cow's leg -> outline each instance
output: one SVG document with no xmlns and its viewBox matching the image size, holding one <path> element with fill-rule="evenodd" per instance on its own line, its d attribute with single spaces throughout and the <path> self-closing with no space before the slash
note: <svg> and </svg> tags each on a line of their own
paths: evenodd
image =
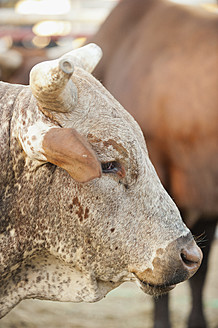
<svg viewBox="0 0 218 328">
<path fill-rule="evenodd" d="M 206 328 L 207 326 L 203 308 L 203 290 L 207 272 L 207 268 L 209 256 L 210 251 L 216 228 L 216 220 L 212 221 L 207 220 L 202 218 L 202 219 L 198 221 L 192 229 L 191 229 L 194 236 L 198 236 L 204 234 L 202 238 L 206 239 L 198 246 L 202 246 L 203 259 L 201 266 L 197 273 L 190 279 L 190 283 L 192 299 L 192 308 L 189 316 L 188 323 L 188 328 Z"/>
<path fill-rule="evenodd" d="M 168 307 L 169 299 L 169 295 L 167 294 L 155 299 L 154 300 L 154 328 L 171 328 L 169 312 L 169 305 Z"/>
</svg>

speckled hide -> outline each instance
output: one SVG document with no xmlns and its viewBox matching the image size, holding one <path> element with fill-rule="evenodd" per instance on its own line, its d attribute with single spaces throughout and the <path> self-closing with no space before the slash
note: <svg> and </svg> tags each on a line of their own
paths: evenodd
<svg viewBox="0 0 218 328">
<path fill-rule="evenodd" d="M 78 302 L 82 301 L 93 302 L 101 299 L 112 289 L 127 280 L 136 281 L 144 291 L 153 294 L 167 291 L 169 286 L 188 278 L 195 270 L 190 273 L 180 267 L 180 250 L 193 241 L 189 231 L 184 224 L 175 205 L 162 186 L 149 159 L 143 135 L 137 123 L 90 73 L 96 63 L 90 63 L 95 56 L 100 57 L 98 46 L 90 45 L 69 54 L 59 61 L 47 62 L 35 67 L 30 78 L 30 86 L 12 85 L 1 82 L 0 87 L 0 140 L 1 182 L 0 225 L 0 312 L 1 318 L 22 299 L 31 298 Z"/>
</svg>

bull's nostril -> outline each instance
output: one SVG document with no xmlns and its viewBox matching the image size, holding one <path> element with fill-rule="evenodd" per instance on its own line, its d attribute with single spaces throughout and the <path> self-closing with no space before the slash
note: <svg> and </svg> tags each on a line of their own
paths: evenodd
<svg viewBox="0 0 218 328">
<path fill-rule="evenodd" d="M 187 266 L 191 268 L 197 266 L 195 265 L 200 265 L 202 257 L 202 255 L 200 249 L 197 247 L 189 247 L 191 248 L 183 249 L 181 252 L 181 256 L 183 263 Z"/>
<path fill-rule="evenodd" d="M 197 262 L 194 262 L 187 258 L 187 255 L 183 253 L 181 253 L 181 256 L 182 260 L 186 265 L 190 266 L 194 265 L 192 264 Z"/>
</svg>

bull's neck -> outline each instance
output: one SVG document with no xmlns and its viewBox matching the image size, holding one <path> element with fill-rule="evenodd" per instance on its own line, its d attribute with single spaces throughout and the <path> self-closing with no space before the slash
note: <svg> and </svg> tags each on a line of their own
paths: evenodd
<svg viewBox="0 0 218 328">
<path fill-rule="evenodd" d="M 17 97 L 24 87 L 20 85 L 12 85 L 4 82 L 0 82 L 0 165 L 1 169 L 0 178 L 0 197 L 5 189 L 13 178 L 12 155 L 10 150 L 11 142 L 11 123 L 15 105 Z"/>
<path fill-rule="evenodd" d="M 1 108 L 0 113 L 0 142 L 0 163 L 1 167 L 0 182 L 0 276 L 1 278 L 10 271 L 11 267 L 17 263 L 22 262 L 23 258 L 32 252 L 38 247 L 33 241 L 32 237 L 36 237 L 37 227 L 36 219 L 41 212 L 42 216 L 42 210 L 40 211 L 40 196 L 44 197 L 42 190 L 46 190 L 45 193 L 48 193 L 49 184 L 51 175 L 49 170 L 42 169 L 41 177 L 36 174 L 38 166 L 28 158 L 22 148 L 18 138 L 18 122 L 27 122 L 29 125 L 34 117 L 34 112 L 28 113 L 30 101 L 32 97 L 29 87 L 25 87 L 20 85 L 13 85 L 0 82 L 0 104 Z M 43 243 L 43 238 L 40 237 L 41 243 Z M 45 201 L 42 207 L 46 207 Z M 34 107 L 30 109 L 35 111 Z"/>
</svg>

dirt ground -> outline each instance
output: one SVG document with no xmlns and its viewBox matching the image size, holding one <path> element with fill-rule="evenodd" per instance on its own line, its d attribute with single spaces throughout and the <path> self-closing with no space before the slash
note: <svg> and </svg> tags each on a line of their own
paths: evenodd
<svg viewBox="0 0 218 328">
<path fill-rule="evenodd" d="M 150 296 L 144 294 L 137 286 L 132 283 L 126 283 L 108 294 L 106 298 L 99 302 L 93 304 L 79 303 L 81 304 L 66 303 L 32 300 L 27 300 L 23 301 L 5 317 L 0 322 L 0 328 L 152 328 L 152 300 Z M 209 328 L 218 328 L 218 276 L 217 272 L 218 266 L 218 239 L 214 243 L 210 260 L 210 267 L 205 290 L 205 296 L 204 300 L 206 313 L 209 325 Z M 178 285 L 171 293 L 171 308 L 173 328 L 185 328 L 185 324 L 189 308 L 190 301 L 189 294 L 189 287 L 187 282 Z"/>
</svg>

